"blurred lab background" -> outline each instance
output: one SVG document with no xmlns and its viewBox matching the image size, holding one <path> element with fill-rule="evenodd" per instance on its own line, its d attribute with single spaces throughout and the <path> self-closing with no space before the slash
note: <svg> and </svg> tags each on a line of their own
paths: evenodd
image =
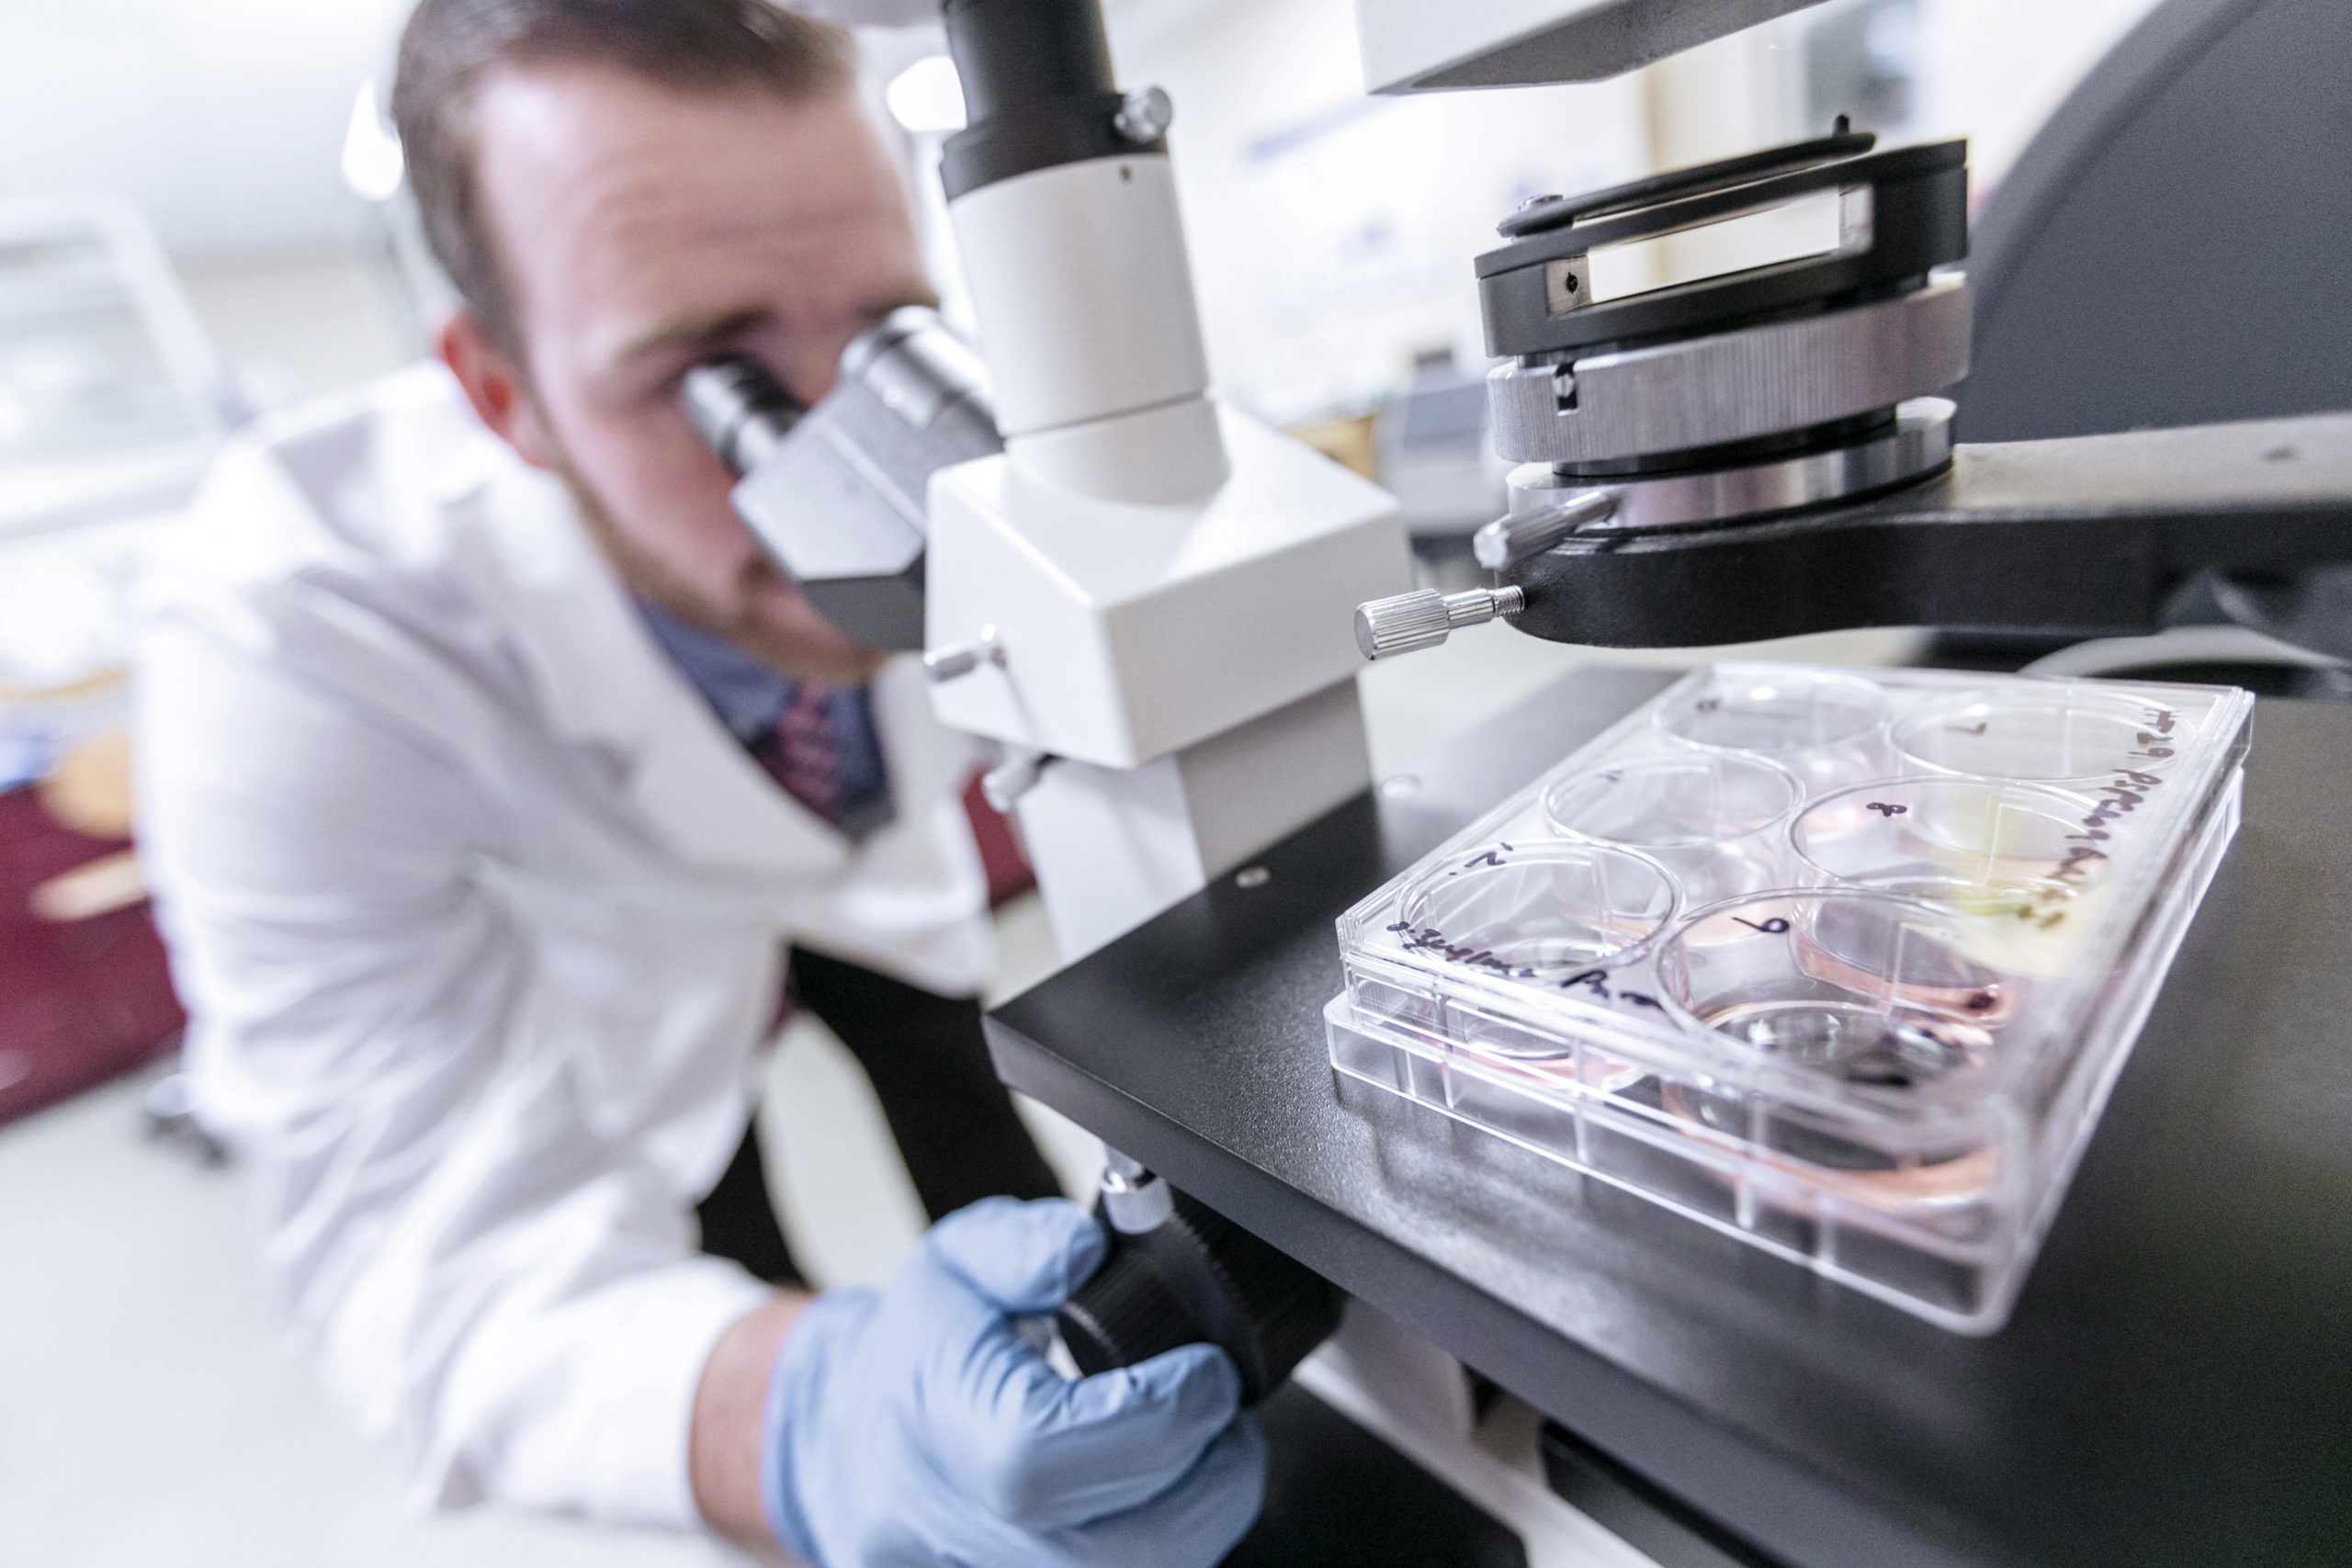
<svg viewBox="0 0 2352 1568">
<path fill-rule="evenodd" d="M 419 245 L 381 104 L 403 0 L 0 0 L 0 1564 L 662 1563 L 712 1561 L 708 1547 L 490 1513 L 419 1520 L 278 1345 L 243 1219 L 240 1174 L 184 1115 L 171 1066 L 181 1018 L 143 901 L 123 734 L 130 595 L 142 546 L 170 527 L 217 445 L 258 414 L 354 387 L 419 355 L 444 293 Z M 1517 203 L 1822 132 L 1839 113 L 1894 141 L 1968 135 L 1979 202 L 2064 95 L 2153 0 L 1837 0 L 1610 84 L 1374 100 L 1361 94 L 1351 0 L 1105 0 L 1120 79 L 1166 86 L 1178 107 L 1172 141 L 1215 376 L 1223 393 L 1395 491 L 1432 581 L 1466 578 L 1468 532 L 1499 510 L 1503 468 L 1488 449 L 1471 259 Z M 857 1067 L 812 1020 L 786 1029 L 768 1090 L 769 1166 L 800 1254 L 826 1283 L 881 1279 L 919 1235 L 922 1214 Z M 1598 652 L 1534 642 L 1495 624 L 1363 677 L 1376 767 L 1385 773 Z M 963 310 L 933 167 L 962 107 L 935 29 L 874 34 L 865 54 L 875 105 L 899 133 L 951 318 Z M 1034 895 L 1000 905 L 1005 994 L 1053 963 Z M 1784 657 L 1895 662 L 1917 648 L 1909 633 L 1809 637 Z M 1027 1106 L 1072 1190 L 1091 1181 L 1092 1140 Z"/>
</svg>

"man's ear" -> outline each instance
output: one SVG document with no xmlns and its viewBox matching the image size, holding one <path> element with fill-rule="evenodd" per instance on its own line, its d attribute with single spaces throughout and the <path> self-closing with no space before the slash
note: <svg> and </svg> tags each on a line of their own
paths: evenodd
<svg viewBox="0 0 2352 1568">
<path fill-rule="evenodd" d="M 556 453 L 521 370 L 469 311 L 460 309 L 449 313 L 434 337 L 436 355 L 453 374 L 481 422 L 510 446 L 526 462 L 541 468 L 553 468 Z"/>
</svg>

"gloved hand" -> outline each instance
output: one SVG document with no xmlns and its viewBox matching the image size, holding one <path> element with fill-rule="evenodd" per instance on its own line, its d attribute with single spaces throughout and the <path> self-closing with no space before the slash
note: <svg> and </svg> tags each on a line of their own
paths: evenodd
<svg viewBox="0 0 2352 1568">
<path fill-rule="evenodd" d="M 1105 1241 L 1096 1223 L 1069 1201 L 988 1199 L 938 1222 L 918 1252 L 881 1291 L 827 1291 L 805 1308 L 784 1339 L 766 1394 L 761 1477 L 767 1520 L 780 1543 L 820 1568 L 951 1564 L 1007 1568 L 1210 1568 L 1253 1522 L 1262 1498 L 1266 1449 L 1253 1417 L 1238 1414 L 1238 1377 L 1227 1355 L 1211 1345 L 1186 1346 L 1131 1367 L 1066 1382 L 1018 1332 L 1011 1317 L 1051 1312 L 1101 1264 Z"/>
</svg>

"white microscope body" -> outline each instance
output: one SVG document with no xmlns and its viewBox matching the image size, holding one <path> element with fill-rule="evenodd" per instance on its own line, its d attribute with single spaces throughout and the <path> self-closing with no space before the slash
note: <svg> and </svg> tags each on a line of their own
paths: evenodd
<svg viewBox="0 0 2352 1568">
<path fill-rule="evenodd" d="M 1063 960 L 1093 951 L 1364 788 L 1372 782 L 1353 676 L 1363 662 L 1351 631 L 1356 604 L 1411 587 L 1407 537 L 1387 493 L 1207 395 L 1208 373 L 1169 156 L 1167 98 L 1151 89 L 1112 106 L 1128 144 L 1035 152 L 1051 136 L 1038 94 L 1099 101 L 1110 80 L 1093 0 L 946 0 L 945 16 L 977 127 L 992 114 L 1028 143 L 1025 170 L 1004 176 L 1001 159 L 959 192 L 951 142 L 949 215 L 971 292 L 1004 452 L 936 472 L 929 491 L 924 631 L 929 651 L 985 654 L 933 692 L 940 720 L 1048 763 L 1023 769 L 1018 817 Z M 1815 0 L 1525 0 L 1470 8 L 1428 0 L 1358 0 L 1367 85 L 1383 91 L 1603 77 Z M 815 0 L 808 6 L 851 21 L 907 21 L 939 14 L 937 0 Z"/>
<path fill-rule="evenodd" d="M 1369 764 L 1354 680 L 1362 662 L 1349 630 L 1354 603 L 1410 585 L 1407 544 L 1393 499 L 1375 486 L 1212 398 L 1167 154 L 1144 152 L 1061 164 L 979 187 L 950 206 L 978 319 L 1005 452 L 939 471 L 931 481 L 925 627 L 932 649 L 986 643 L 993 655 L 933 691 L 942 722 L 1054 760 L 1019 802 L 1020 820 L 1063 957 L 1088 953 L 1369 785 Z"/>
</svg>

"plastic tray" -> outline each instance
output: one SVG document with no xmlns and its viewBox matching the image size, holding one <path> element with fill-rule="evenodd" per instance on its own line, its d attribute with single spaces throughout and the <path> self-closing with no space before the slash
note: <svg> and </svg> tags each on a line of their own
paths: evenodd
<svg viewBox="0 0 2352 1568">
<path fill-rule="evenodd" d="M 1982 1334 L 2000 1327 L 2195 908 L 2234 832 L 2253 698 L 2236 689 L 1738 663 L 1694 671 L 1351 909 L 1338 923 L 1348 988 L 1325 1010 L 1333 1065 L 1951 1328 Z"/>
</svg>

